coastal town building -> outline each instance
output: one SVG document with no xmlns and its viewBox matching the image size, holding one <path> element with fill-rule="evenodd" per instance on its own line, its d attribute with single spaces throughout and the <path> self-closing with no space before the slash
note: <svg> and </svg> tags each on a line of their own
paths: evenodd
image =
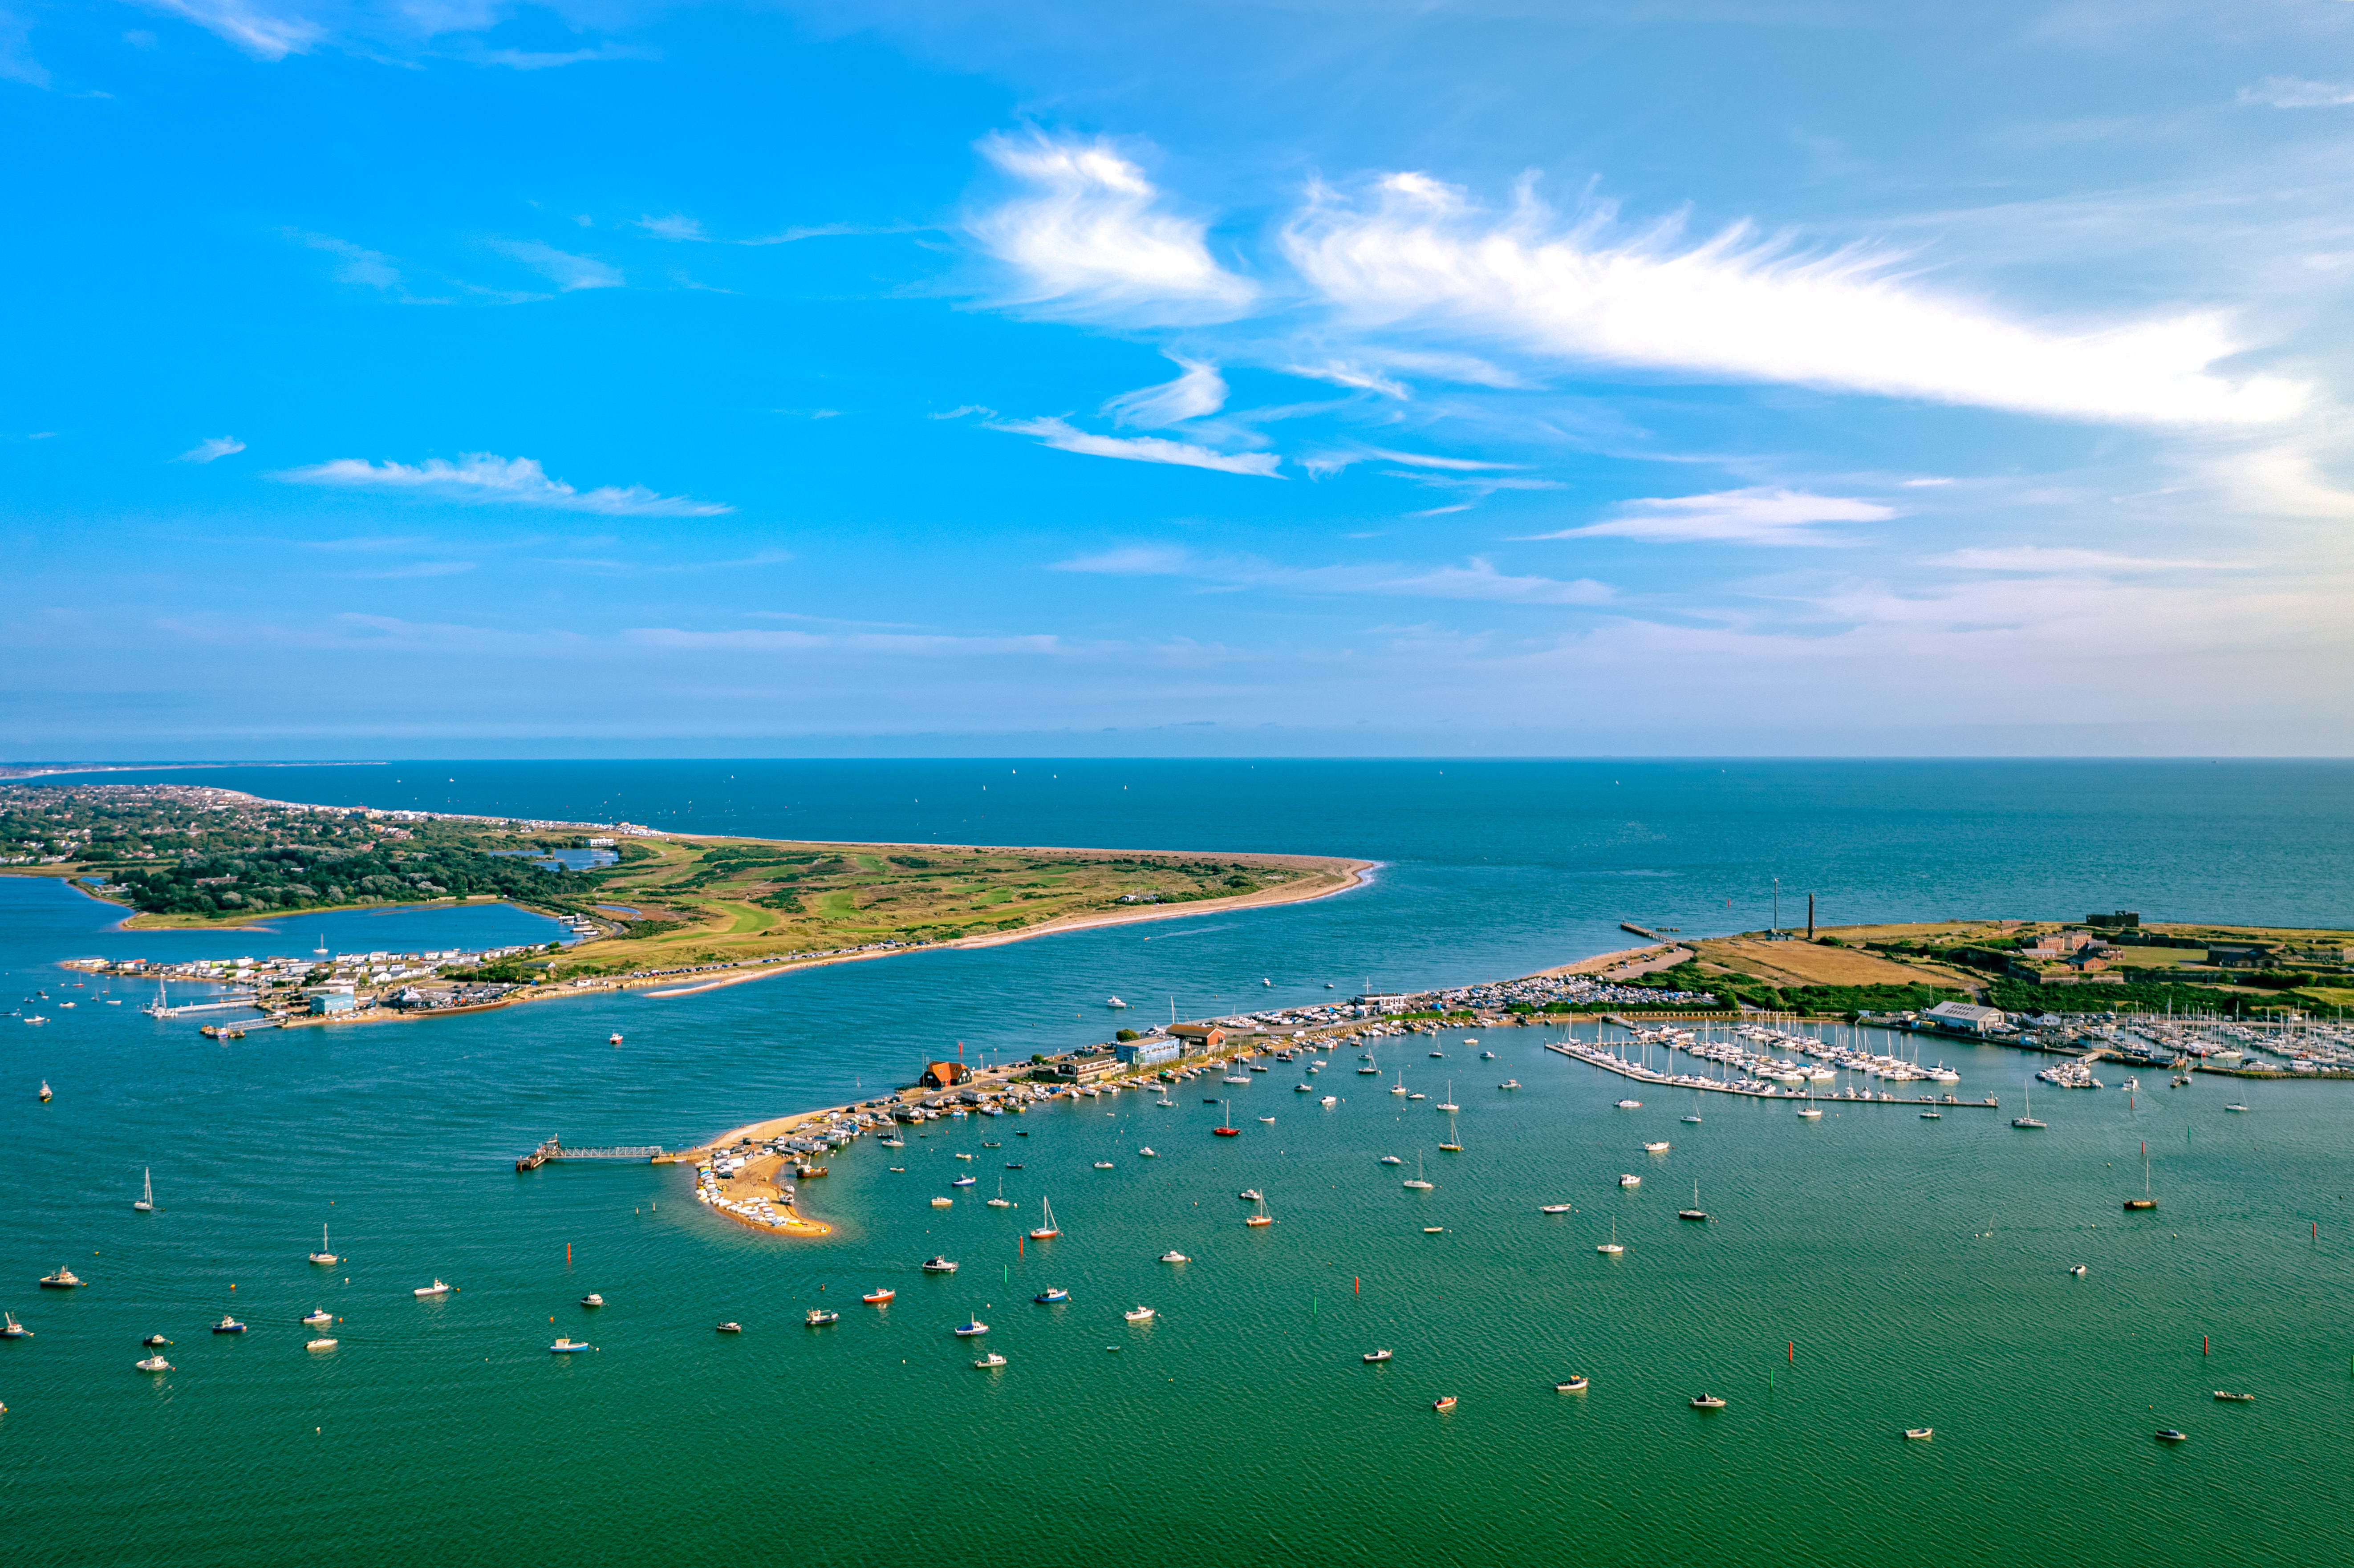
<svg viewBox="0 0 2354 1568">
<path fill-rule="evenodd" d="M 2003 1027 L 2006 1016 L 2001 1010 L 1964 1002 L 1946 1001 L 1937 1003 L 1921 1014 L 1922 1020 L 1936 1027 L 1957 1033 L 1983 1035 L 1992 1034 Z"/>
<path fill-rule="evenodd" d="M 1191 1055 L 1219 1049 L 1226 1043 L 1226 1031 L 1215 1025 L 1204 1023 L 1181 1023 L 1170 1027 L 1166 1033 L 1180 1044 L 1181 1054 Z"/>
<path fill-rule="evenodd" d="M 927 1088 L 942 1089 L 953 1087 L 970 1079 L 972 1072 L 963 1063 L 957 1061 L 938 1061 L 928 1064 L 918 1079 L 919 1086 Z"/>
<path fill-rule="evenodd" d="M 1179 1059 L 1181 1053 L 1180 1043 L 1173 1037 L 1148 1037 L 1132 1042 L 1118 1043 L 1114 1047 L 1115 1057 L 1123 1066 L 1152 1066 Z"/>
</svg>

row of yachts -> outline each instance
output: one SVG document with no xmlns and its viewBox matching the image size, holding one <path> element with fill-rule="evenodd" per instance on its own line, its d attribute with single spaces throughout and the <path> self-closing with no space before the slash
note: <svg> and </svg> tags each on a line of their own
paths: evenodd
<svg viewBox="0 0 2354 1568">
<path fill-rule="evenodd" d="M 1960 1082 L 1960 1074 L 1940 1063 L 1925 1066 L 1891 1054 L 1872 1052 L 1818 1036 L 1745 1023 L 1732 1030 L 1730 1038 L 1670 1026 L 1634 1029 L 1634 1044 L 1645 1048 L 1658 1046 L 1664 1052 L 1677 1051 L 1723 1065 L 1761 1086 L 1766 1083 L 1797 1086 L 1835 1081 L 1841 1070 L 1895 1083 L 1924 1081 L 1950 1085 Z"/>
</svg>

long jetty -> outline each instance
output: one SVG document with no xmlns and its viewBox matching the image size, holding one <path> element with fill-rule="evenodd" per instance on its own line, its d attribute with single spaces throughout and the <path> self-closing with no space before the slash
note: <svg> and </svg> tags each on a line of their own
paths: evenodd
<svg viewBox="0 0 2354 1568">
<path fill-rule="evenodd" d="M 550 1160 L 601 1160 L 654 1161 L 666 1151 L 659 1145 L 571 1148 L 561 1145 L 559 1139 L 550 1138 L 532 1151 L 514 1161 L 518 1171 L 533 1170 Z"/>
</svg>

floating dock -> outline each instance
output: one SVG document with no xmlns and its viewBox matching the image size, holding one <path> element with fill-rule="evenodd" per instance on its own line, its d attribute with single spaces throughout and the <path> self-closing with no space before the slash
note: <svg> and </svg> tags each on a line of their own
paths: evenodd
<svg viewBox="0 0 2354 1568">
<path fill-rule="evenodd" d="M 1670 1075 L 1634 1065 L 1611 1053 L 1578 1041 L 1564 1044 L 1546 1042 L 1543 1048 L 1639 1082 L 1667 1088 L 1701 1090 L 1776 1101 L 1840 1106 L 1866 1104 L 1946 1108 L 1997 1108 L 1999 1102 L 1992 1096 L 1981 1101 L 1966 1101 L 1951 1097 L 1903 1097 L 1883 1094 L 1814 1095 L 1790 1092 L 1776 1086 L 1748 1087 L 1691 1075 Z"/>
</svg>

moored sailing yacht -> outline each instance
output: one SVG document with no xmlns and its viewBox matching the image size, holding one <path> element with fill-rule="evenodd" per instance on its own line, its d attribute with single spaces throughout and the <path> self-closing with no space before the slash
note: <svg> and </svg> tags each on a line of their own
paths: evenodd
<svg viewBox="0 0 2354 1568">
<path fill-rule="evenodd" d="M 1401 1184 L 1408 1190 L 1426 1191 L 1433 1190 L 1435 1185 L 1424 1178 L 1422 1156 L 1417 1152 L 1417 1177 L 1406 1180 Z"/>
<path fill-rule="evenodd" d="M 320 1249 L 309 1255 L 309 1261 L 315 1265 L 328 1266 L 338 1263 L 342 1260 L 329 1249 L 327 1226 L 323 1223 L 322 1245 Z"/>
<path fill-rule="evenodd" d="M 1050 1202 L 1042 1198 L 1043 1221 L 1040 1225 L 1028 1231 L 1029 1239 L 1045 1240 L 1058 1236 L 1060 1233 L 1053 1215 Z"/>
<path fill-rule="evenodd" d="M 2046 1125 L 2043 1121 L 2031 1118 L 2031 1081 L 2023 1082 L 2023 1116 L 2013 1118 L 2011 1124 L 2015 1128 L 2032 1129 L 2045 1128 Z"/>
<path fill-rule="evenodd" d="M 2145 1170 L 2145 1195 L 2139 1199 L 2129 1198 L 2124 1201 L 2123 1206 L 2126 1211 L 2140 1211 L 2154 1210 L 2157 1206 L 2154 1199 L 2149 1192 L 2149 1169 L 2147 1142 L 2143 1139 L 2141 1150 Z"/>
<path fill-rule="evenodd" d="M 152 1169 L 147 1169 L 143 1171 L 143 1197 L 133 1204 L 135 1212 L 148 1213 L 154 1210 L 152 1188 Z"/>
</svg>

